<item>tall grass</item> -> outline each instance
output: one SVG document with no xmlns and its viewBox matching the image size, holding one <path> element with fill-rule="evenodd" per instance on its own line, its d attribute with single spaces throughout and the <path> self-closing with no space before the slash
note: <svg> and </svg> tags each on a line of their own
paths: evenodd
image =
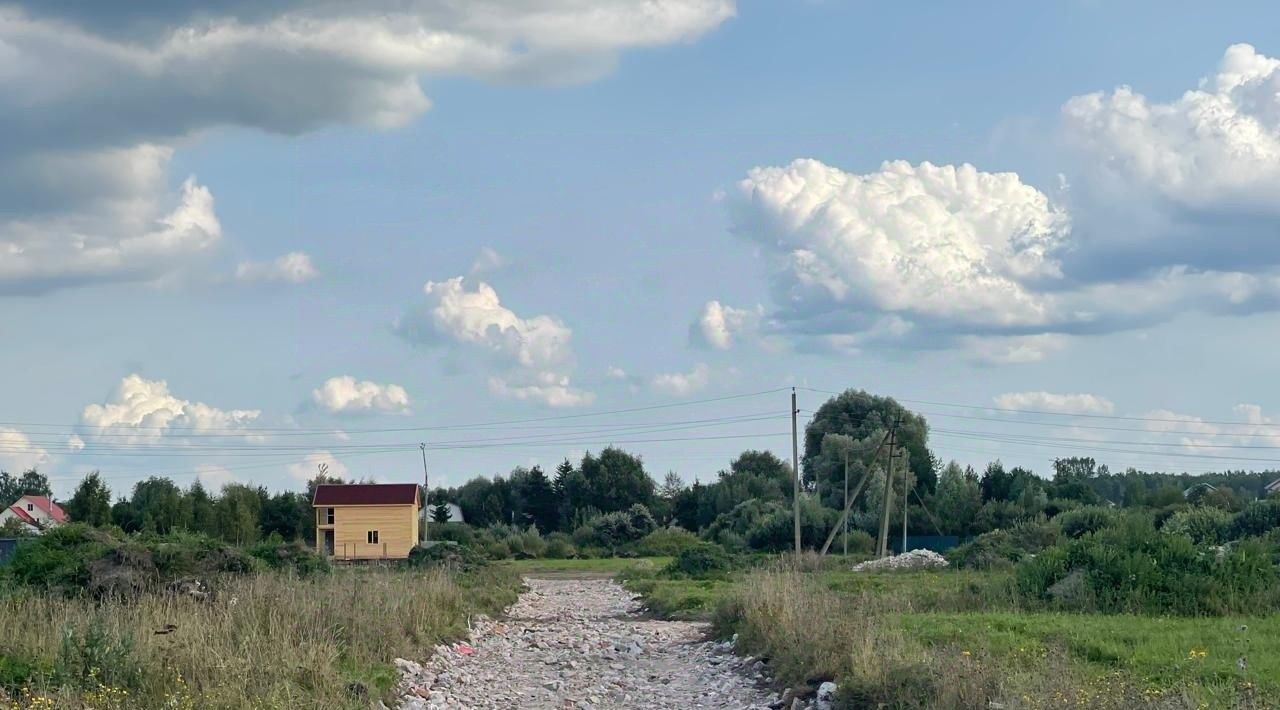
<svg viewBox="0 0 1280 710">
<path fill-rule="evenodd" d="M 490 577 L 467 585 L 445 572 L 355 569 L 304 578 L 274 572 L 219 580 L 217 598 L 209 603 L 172 595 L 148 595 L 128 602 L 56 596 L 23 589 L 0 592 L 0 616 L 22 632 L 0 636 L 0 659 L 18 668 L 5 677 L 0 662 L 0 680 L 14 699 L 30 688 L 18 706 L 40 706 L 35 699 L 44 696 L 58 707 L 111 707 L 292 708 L 297 707 L 364 708 L 394 685 L 393 657 L 421 657 L 436 643 L 464 632 L 469 614 L 495 611 L 515 599 L 516 579 L 493 569 L 480 572 Z M 133 678 L 114 678 L 113 667 L 127 662 L 139 670 Z M 104 658 L 113 668 L 87 668 L 84 659 Z"/>
<path fill-rule="evenodd" d="M 1014 708 L 1080 707 L 1101 708 L 1186 708 L 1198 705 L 1178 687 L 1150 688 L 1122 672 L 1099 673 L 1078 665 L 1061 649 L 1047 648 L 1041 653 L 1012 660 L 994 657 L 962 639 L 953 644 L 928 645 L 908 635 L 896 618 L 901 604 L 885 600 L 880 593 L 838 593 L 822 585 L 817 575 L 777 569 L 751 573 L 726 592 L 713 617 L 714 629 L 719 636 L 738 635 L 739 652 L 770 658 L 770 668 L 781 685 L 810 689 L 828 679 L 839 685 L 838 702 L 845 708 L 937 708 L 943 710 L 995 707 Z M 1236 707 L 1269 707 L 1245 703 Z"/>
</svg>

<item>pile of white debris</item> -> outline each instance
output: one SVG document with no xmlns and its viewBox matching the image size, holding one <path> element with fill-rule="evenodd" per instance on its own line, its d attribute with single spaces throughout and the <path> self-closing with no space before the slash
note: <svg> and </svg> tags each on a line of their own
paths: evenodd
<svg viewBox="0 0 1280 710">
<path fill-rule="evenodd" d="M 915 549 L 904 554 L 863 562 L 852 566 L 852 571 L 879 571 L 896 570 L 903 571 L 945 568 L 949 563 L 943 556 L 931 550 L 923 549 Z"/>
</svg>

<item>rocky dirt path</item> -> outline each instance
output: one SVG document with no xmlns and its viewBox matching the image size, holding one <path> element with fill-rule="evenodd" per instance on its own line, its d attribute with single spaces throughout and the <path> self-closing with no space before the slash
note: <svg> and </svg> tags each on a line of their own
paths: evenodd
<svg viewBox="0 0 1280 710">
<path fill-rule="evenodd" d="M 403 710 L 458 708 L 546 708 L 583 710 L 613 708 L 766 708 L 777 698 L 766 689 L 761 664 L 730 655 L 727 644 L 704 643 L 705 624 L 647 619 L 639 614 L 639 603 L 615 581 L 604 579 L 526 579 L 529 588 L 508 611 L 508 617 L 500 621 L 482 620 L 474 626 L 471 643 L 437 647 L 435 655 L 424 665 L 397 660 L 404 682 Z"/>
</svg>

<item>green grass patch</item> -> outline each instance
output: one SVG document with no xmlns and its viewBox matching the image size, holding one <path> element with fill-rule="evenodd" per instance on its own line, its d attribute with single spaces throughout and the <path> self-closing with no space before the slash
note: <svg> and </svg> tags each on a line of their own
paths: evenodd
<svg viewBox="0 0 1280 710">
<path fill-rule="evenodd" d="M 842 594 L 873 597 L 883 608 L 907 611 L 952 611 L 1006 609 L 1016 606 L 1016 597 L 1013 586 L 1013 573 L 1009 571 L 987 571 L 943 569 L 912 572 L 855 572 L 847 570 L 822 572 L 819 576 L 822 584 L 832 591 Z"/>
<path fill-rule="evenodd" d="M 1159 689 L 1185 683 L 1208 690 L 1247 683 L 1272 692 L 1280 691 L 1280 614 L 1262 617 L 1175 618 L 1126 615 L 998 612 L 994 613 L 908 613 L 895 616 L 898 623 L 912 637 L 930 645 L 964 649 L 1021 665 L 1031 664 L 1054 649 L 1062 649 L 1072 658 L 1099 673 L 1122 670 Z M 1247 668 L 1241 671 L 1236 663 L 1241 656 L 1247 659 Z"/>
<path fill-rule="evenodd" d="M 626 580 L 627 589 L 644 596 L 647 609 L 664 618 L 689 619 L 701 620 L 709 618 L 715 607 L 732 585 L 731 581 L 723 579 L 664 579 L 649 577 L 632 578 Z"/>
</svg>

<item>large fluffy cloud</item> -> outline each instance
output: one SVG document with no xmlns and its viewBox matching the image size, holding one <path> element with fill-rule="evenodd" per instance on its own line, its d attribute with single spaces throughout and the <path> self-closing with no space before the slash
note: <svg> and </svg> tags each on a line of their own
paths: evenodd
<svg viewBox="0 0 1280 710">
<path fill-rule="evenodd" d="M 205 403 L 183 399 L 173 394 L 164 380 L 147 380 L 136 373 L 123 378 L 110 400 L 102 404 L 91 404 L 82 409 L 80 436 L 87 441 L 109 435 L 111 444 L 155 441 L 167 436 L 181 437 L 188 434 L 212 433 L 255 436 L 249 426 L 261 415 L 259 410 L 236 409 L 224 410 Z"/>
<path fill-rule="evenodd" d="M 1153 100 L 1127 86 L 1075 97 L 1066 102 L 1061 111 L 1070 157 L 1074 158 L 1073 208 L 1082 216 L 1078 245 L 1070 260 L 1078 277 L 1085 280 L 1126 276 L 1152 268 L 1187 265 L 1204 269 L 1253 271 L 1280 264 L 1280 244 L 1273 238 L 1280 212 L 1275 196 L 1280 188 L 1280 60 L 1264 56 L 1247 44 L 1228 47 L 1215 74 L 1201 80 L 1199 86 L 1170 101 Z"/>
<path fill-rule="evenodd" d="M 312 392 L 312 401 L 314 405 L 330 413 L 339 414 L 356 414 L 379 413 L 407 414 L 411 413 L 409 396 L 402 386 L 394 384 L 382 384 L 368 380 L 358 381 L 353 376 L 337 376 L 329 379 Z"/>
<path fill-rule="evenodd" d="M 733 346 L 737 340 L 754 338 L 758 336 L 764 312 L 763 306 L 759 306 L 754 310 L 736 308 L 722 303 L 716 299 L 706 303 L 699 317 L 690 328 L 690 342 L 700 346 L 724 350 Z"/>
<path fill-rule="evenodd" d="M 695 39 L 734 15 L 732 0 L 529 0 L 525 1 L 381 0 L 354 4 L 325 0 L 142 3 L 120 8 L 55 0 L 0 4 L 0 293 L 31 293 L 95 281 L 149 279 L 171 273 L 187 259 L 211 251 L 220 236 L 207 192 L 193 182 L 178 195 L 166 178 L 173 147 L 179 141 L 219 126 L 240 126 L 293 135 L 336 124 L 389 127 L 403 124 L 430 108 L 419 81 L 426 76 L 465 76 L 504 82 L 561 83 L 591 79 L 611 69 L 619 50 Z"/>
<path fill-rule="evenodd" d="M 439 282 L 428 282 L 424 287 L 426 302 L 410 310 L 395 322 L 395 331 L 409 342 L 422 345 L 451 344 L 472 348 L 485 353 L 505 371 L 490 378 L 490 390 L 496 394 L 517 399 L 538 401 L 553 406 L 573 406 L 590 403 L 594 396 L 571 385 L 570 374 L 575 364 L 571 344 L 572 330 L 556 317 L 548 315 L 521 317 L 501 303 L 498 293 L 487 283 L 477 282 L 474 289 L 468 289 L 462 276 Z"/>
</svg>

